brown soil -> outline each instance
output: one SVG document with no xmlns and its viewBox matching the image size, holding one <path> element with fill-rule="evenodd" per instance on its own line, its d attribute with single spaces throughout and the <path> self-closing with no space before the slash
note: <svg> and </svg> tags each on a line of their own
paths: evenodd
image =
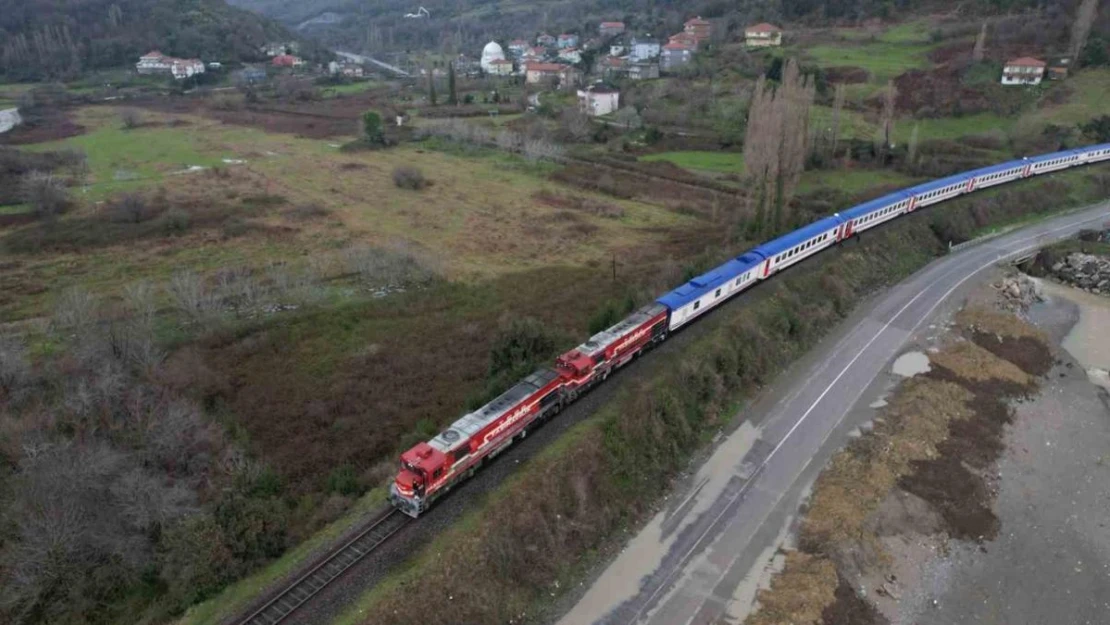
<svg viewBox="0 0 1110 625">
<path fill-rule="evenodd" d="M 835 601 L 823 610 L 821 616 L 821 625 L 889 625 L 889 620 L 867 601 L 859 596 L 848 581 L 841 577 L 835 592 Z"/>
<path fill-rule="evenodd" d="M 998 335 L 984 332 L 971 332 L 970 337 L 976 344 L 992 353 L 996 356 L 1012 363 L 1028 374 L 1034 376 L 1043 376 L 1047 374 L 1053 363 L 1051 351 L 1044 342 L 1031 337 L 1009 338 L 1003 338 Z"/>
<path fill-rule="evenodd" d="M 0 144 L 9 145 L 26 145 L 59 140 L 84 134 L 86 128 L 74 122 L 67 110 L 55 110 L 38 117 L 25 118 L 23 123 L 6 133 L 0 135 Z"/>
<path fill-rule="evenodd" d="M 214 108 L 212 100 L 201 98 L 159 98 L 136 102 L 136 106 L 168 113 L 184 113 L 201 115 L 229 124 L 260 128 L 268 132 L 284 133 L 316 139 L 353 136 L 358 134 L 360 117 L 367 109 L 381 104 L 372 93 L 353 96 L 306 102 L 263 102 L 259 104 L 228 109 Z"/>
<path fill-rule="evenodd" d="M 865 69 L 853 66 L 838 66 L 825 69 L 827 79 L 829 83 L 855 84 L 864 83 L 868 81 L 870 77 L 869 72 Z"/>
</svg>

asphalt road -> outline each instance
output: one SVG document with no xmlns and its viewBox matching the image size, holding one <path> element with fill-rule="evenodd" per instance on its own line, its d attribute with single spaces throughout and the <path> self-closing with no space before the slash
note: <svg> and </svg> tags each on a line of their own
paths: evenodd
<svg viewBox="0 0 1110 625">
<path fill-rule="evenodd" d="M 869 388 L 874 388 L 892 360 L 899 355 L 916 332 L 923 329 L 942 304 L 955 302 L 988 268 L 1002 261 L 1016 259 L 1056 240 L 1110 220 L 1110 202 L 1051 219 L 963 249 L 938 260 L 864 306 L 831 337 L 795 366 L 746 411 L 747 419 L 758 428 L 759 438 L 746 447 L 742 457 L 729 460 L 723 487 L 710 494 L 711 500 L 691 506 L 689 502 L 703 490 L 704 483 L 691 478 L 689 495 L 680 492 L 664 516 L 663 527 L 677 528 L 659 561 L 649 561 L 652 569 L 633 571 L 624 563 L 619 575 L 643 575 L 638 592 L 601 615 L 587 598 L 562 619 L 561 625 L 585 623 L 674 625 L 716 623 L 725 613 L 736 590 L 769 547 L 773 546 L 804 496 L 805 491 L 832 453 L 845 443 L 849 431 L 859 425 L 846 418 Z M 604 571 L 592 592 L 596 596 L 608 579 Z"/>
</svg>

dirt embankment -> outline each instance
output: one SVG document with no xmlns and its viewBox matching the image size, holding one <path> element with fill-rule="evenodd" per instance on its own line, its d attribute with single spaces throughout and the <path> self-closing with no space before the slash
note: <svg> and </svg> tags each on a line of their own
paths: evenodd
<svg viewBox="0 0 1110 625">
<path fill-rule="evenodd" d="M 929 372 L 903 382 L 874 421 L 872 429 L 835 456 L 818 480 L 800 529 L 798 553 L 788 556 L 784 570 L 758 598 L 759 608 L 745 621 L 749 625 L 802 622 L 830 625 L 890 624 L 885 602 L 895 601 L 917 582 L 897 565 L 905 550 L 941 553 L 951 539 L 983 545 L 998 536 L 1000 522 L 991 508 L 997 489 L 994 465 L 1004 450 L 1003 431 L 1014 415 L 1011 403 L 1034 393 L 1055 361 L 1046 336 L 1011 314 L 973 306 L 957 314 L 953 331 L 942 347 L 929 355 Z"/>
</svg>

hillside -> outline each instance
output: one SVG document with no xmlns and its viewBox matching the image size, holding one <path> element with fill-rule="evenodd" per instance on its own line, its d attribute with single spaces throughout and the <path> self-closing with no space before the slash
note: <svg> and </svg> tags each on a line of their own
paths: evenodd
<svg viewBox="0 0 1110 625">
<path fill-rule="evenodd" d="M 222 0 L 0 0 L 0 76 L 11 81 L 70 79 L 85 71 L 133 64 L 140 55 L 154 48 L 175 56 L 225 62 L 250 61 L 258 57 L 259 47 L 268 41 L 288 39 L 291 35 L 276 22 L 251 12 L 231 7 Z"/>
<path fill-rule="evenodd" d="M 1040 0 L 923 0 L 741 0 L 734 2 L 699 0 L 678 4 L 657 0 L 562 0 L 558 2 L 537 2 L 526 0 L 424 0 L 402 3 L 386 0 L 228 0 L 233 5 L 263 13 L 308 36 L 313 36 L 332 46 L 374 52 L 431 49 L 473 50 L 491 39 L 507 39 L 548 31 L 592 32 L 599 21 L 621 19 L 634 31 L 642 33 L 676 32 L 690 16 L 698 15 L 719 22 L 721 32 L 740 32 L 745 24 L 764 21 L 826 25 L 854 23 L 871 18 L 904 18 L 908 13 L 959 12 L 964 15 L 993 14 L 1040 8 L 1059 10 L 1075 4 L 1073 0 L 1051 3 Z M 432 17 L 420 19 L 404 18 L 405 14 L 416 11 L 422 5 Z"/>
</svg>

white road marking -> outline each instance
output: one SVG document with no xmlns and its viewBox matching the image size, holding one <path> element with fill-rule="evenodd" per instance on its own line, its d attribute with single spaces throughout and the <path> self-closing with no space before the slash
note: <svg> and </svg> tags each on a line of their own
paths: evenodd
<svg viewBox="0 0 1110 625">
<path fill-rule="evenodd" d="M 671 579 L 681 568 L 723 516 L 747 491 L 757 480 L 762 471 L 795 431 L 808 417 L 823 399 L 871 345 L 888 330 L 895 320 L 899 317 L 923 295 L 929 290 L 931 284 L 924 287 L 882 326 L 822 392 L 762 462 L 745 485 L 732 497 L 681 558 L 678 565 L 665 577 L 663 581 L 641 606 L 641 607 L 628 623 L 638 622 L 647 607 L 671 583 Z M 1040 247 L 1042 243 L 1036 243 L 1016 250 L 998 255 L 961 279 L 933 304 L 910 329 L 909 334 L 913 334 L 924 320 L 957 289 L 978 273 L 1006 258 Z M 1016 240 L 1014 244 L 1041 238 L 1051 234 L 1105 218 L 1105 213 L 1087 218 L 1040 233 Z M 822 441 L 822 445 L 841 422 L 839 418 Z M 785 494 L 785 491 L 777 496 L 772 510 Z M 801 467 L 803 472 L 811 461 L 812 457 Z M 850 405 L 854 403 L 863 392 L 862 388 Z M 986 243 L 986 247 L 992 247 L 995 243 Z"/>
</svg>

